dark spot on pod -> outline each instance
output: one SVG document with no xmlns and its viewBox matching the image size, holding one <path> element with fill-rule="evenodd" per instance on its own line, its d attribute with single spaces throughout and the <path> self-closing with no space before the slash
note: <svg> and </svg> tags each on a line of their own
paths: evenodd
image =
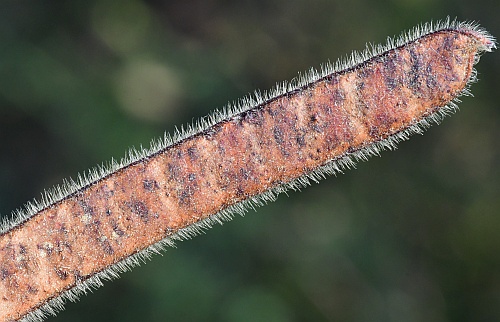
<svg viewBox="0 0 500 322">
<path fill-rule="evenodd" d="M 324 103 L 326 104 L 321 104 L 321 111 L 326 115 L 330 115 L 332 114 L 332 104 L 328 103 Z M 299 130 L 294 125 L 294 130 L 297 131 Z M 334 103 L 333 105 L 335 105 L 335 101 Z M 331 99 L 330 99 L 331 101 L 333 100 Z"/>
<path fill-rule="evenodd" d="M 250 172 L 248 170 L 244 168 L 240 168 L 239 172 L 240 178 L 246 181 L 249 180 L 250 176 Z"/>
<path fill-rule="evenodd" d="M 62 243 L 62 247 L 63 245 L 67 250 L 70 253 L 72 253 L 72 248 L 70 242 L 65 241 Z"/>
<path fill-rule="evenodd" d="M 198 153 L 196 147 L 190 147 L 187 149 L 187 153 L 191 161 L 194 161 L 198 159 Z"/>
<path fill-rule="evenodd" d="M 38 244 L 37 247 L 38 249 L 42 250 L 46 251 L 45 252 L 48 256 L 52 255 L 53 250 L 53 246 L 52 245 L 47 243 L 48 244 L 42 245 Z"/>
<path fill-rule="evenodd" d="M 283 134 L 280 128 L 278 127 L 274 127 L 273 129 L 273 133 L 275 141 L 278 145 L 282 145 L 284 143 Z"/>
<path fill-rule="evenodd" d="M 363 91 L 365 87 L 365 82 L 360 80 L 359 79 L 356 83 L 356 91 L 359 92 Z"/>
<path fill-rule="evenodd" d="M 218 134 L 221 130 L 221 126 L 217 125 L 215 126 L 209 127 L 209 128 L 202 132 L 202 135 L 208 139 L 211 139 L 214 135 Z"/>
<path fill-rule="evenodd" d="M 179 177 L 180 175 L 180 170 L 178 166 L 178 165 L 172 163 L 168 163 L 167 168 L 168 168 L 167 172 L 167 176 L 171 179 L 175 179 Z"/>
<path fill-rule="evenodd" d="M 181 191 L 178 196 L 179 200 L 179 203 L 182 205 L 189 205 L 191 200 L 191 196 L 192 194 L 188 187 L 187 189 Z"/>
<path fill-rule="evenodd" d="M 30 285 L 28 285 L 27 288 L 27 292 L 31 294 L 35 294 L 38 293 L 38 289 Z"/>
<path fill-rule="evenodd" d="M 113 231 L 119 236 L 123 236 L 125 233 L 118 225 L 114 220 L 112 223 Z"/>
<path fill-rule="evenodd" d="M 68 278 L 69 274 L 68 272 L 61 269 L 55 268 L 54 270 L 58 277 L 62 280 L 66 280 Z"/>
<path fill-rule="evenodd" d="M 245 192 L 243 188 L 241 187 L 243 186 L 238 186 L 236 192 L 236 197 L 240 198 L 244 196 L 245 194 Z"/>
<path fill-rule="evenodd" d="M 411 67 L 407 77 L 408 77 L 408 86 L 411 90 L 412 88 L 413 93 L 420 97 L 420 90 L 421 86 L 420 79 L 421 71 L 423 67 L 422 58 L 420 55 L 416 54 L 414 50 L 410 50 L 411 62 Z"/>
<path fill-rule="evenodd" d="M 4 280 L 10 276 L 10 272 L 5 268 L 1 268 L 0 271 L 0 279 L 3 280 Z"/>
<path fill-rule="evenodd" d="M 335 89 L 332 94 L 333 105 L 336 106 L 342 106 L 345 100 L 345 93 L 343 89 Z"/>
<path fill-rule="evenodd" d="M 426 80 L 426 84 L 427 88 L 432 89 L 438 86 L 439 86 L 438 82 L 434 74 L 433 70 L 432 65 L 428 65 L 426 68 L 426 76 L 427 74 Z"/>
<path fill-rule="evenodd" d="M 369 131 L 369 136 L 376 139 L 379 138 L 380 134 L 379 136 L 379 131 L 380 129 L 376 126 L 372 126 L 374 125 L 370 126 Z"/>
<path fill-rule="evenodd" d="M 340 78 L 338 74 L 331 74 L 325 77 L 325 78 L 327 81 L 328 82 L 332 85 L 337 85 L 339 82 L 339 78 Z"/>
<path fill-rule="evenodd" d="M 397 73 L 397 69 L 396 62 L 397 55 L 395 52 L 394 54 L 386 57 L 386 59 L 384 59 L 383 67 L 386 74 L 393 75 Z"/>
<path fill-rule="evenodd" d="M 196 178 L 196 174 L 194 173 L 190 173 L 188 176 L 188 180 L 190 181 L 194 181 Z"/>
<path fill-rule="evenodd" d="M 285 131 L 281 128 L 277 126 L 273 128 L 273 134 L 275 141 L 279 148 L 282 154 L 286 157 L 290 155 L 289 151 L 287 149 L 288 143 L 286 140 L 286 134 L 287 136 L 286 129 L 287 125 L 285 125 Z"/>
<path fill-rule="evenodd" d="M 396 77 L 397 77 L 398 73 L 396 64 L 395 60 L 397 59 L 397 54 L 394 54 L 394 58 L 393 55 L 384 60 L 383 69 L 384 80 L 386 88 L 392 91 L 398 87 L 399 83 Z"/>
<path fill-rule="evenodd" d="M 358 78 L 363 79 L 370 77 L 374 72 L 372 68 L 370 68 L 370 64 L 365 65 L 364 63 L 362 68 L 357 69 L 357 74 L 356 74 Z"/>
<path fill-rule="evenodd" d="M 351 146 L 349 148 L 348 146 L 347 153 L 355 153 L 353 152 L 357 151 L 357 149 Z"/>
<path fill-rule="evenodd" d="M 223 145 L 219 143 L 217 146 L 217 149 L 222 157 L 223 156 L 226 154 L 226 150 L 224 146 Z"/>
<path fill-rule="evenodd" d="M 107 239 L 101 242 L 102 246 L 103 249 L 106 254 L 110 255 L 114 254 L 114 250 L 108 240 Z"/>
<path fill-rule="evenodd" d="M 455 46 L 455 39 L 459 36 L 455 35 L 452 35 L 454 36 L 446 36 L 443 41 L 443 48 L 444 50 L 449 52 L 453 50 Z"/>
<path fill-rule="evenodd" d="M 276 107 L 273 105 L 270 106 L 270 108 L 267 108 L 267 111 L 271 117 L 276 117 L 274 116 L 278 115 L 279 111 L 278 111 L 280 105 L 281 107 L 281 103 L 277 103 L 276 105 L 277 105 Z M 274 106 L 275 108 L 273 108 Z M 278 108 L 276 108 L 277 106 Z"/>
<path fill-rule="evenodd" d="M 320 158 L 315 154 L 314 154 L 311 152 L 308 153 L 308 158 L 311 160 L 317 160 Z"/>
<path fill-rule="evenodd" d="M 243 113 L 242 118 L 242 122 L 245 122 L 249 124 L 253 124 L 259 126 L 260 126 L 264 123 L 263 122 L 262 116 L 260 110 L 258 110 L 252 109 L 254 110 L 250 110 Z"/>
<path fill-rule="evenodd" d="M 86 202 L 82 200 L 78 200 L 79 205 L 80 205 L 83 210 L 84 214 L 91 216 L 95 215 L 94 214 L 94 210 L 92 206 L 91 206 Z"/>
<path fill-rule="evenodd" d="M 309 119 L 309 125 L 308 123 L 310 130 L 311 128 L 314 132 L 321 133 L 322 131 L 322 129 L 318 121 L 319 121 L 316 115 L 311 115 Z"/>
<path fill-rule="evenodd" d="M 351 144 L 353 142 L 354 138 L 354 136 L 352 132 L 348 130 L 347 130 L 343 132 L 343 136 L 342 137 L 344 142 L 348 142 L 346 143 Z"/>
<path fill-rule="evenodd" d="M 397 80 L 395 78 L 391 77 L 386 77 L 384 78 L 385 84 L 387 88 L 388 89 L 392 91 L 393 90 L 397 87 Z"/>
<path fill-rule="evenodd" d="M 153 192 L 155 190 L 159 188 L 159 183 L 158 185 L 157 181 L 150 179 L 147 179 L 143 180 L 143 186 L 145 190 L 149 192 Z"/>
<path fill-rule="evenodd" d="M 148 217 L 149 211 L 145 203 L 141 201 L 133 201 L 129 203 L 129 207 L 134 214 L 139 215 L 140 218 L 145 222 L 147 222 L 149 218 Z"/>
<path fill-rule="evenodd" d="M 306 146 L 305 137 L 306 136 L 302 134 L 302 135 L 297 136 L 296 139 L 297 144 L 301 147 L 302 147 Z"/>
<path fill-rule="evenodd" d="M 85 276 L 82 276 L 80 271 L 79 270 L 75 270 L 73 274 L 75 278 L 75 280 L 77 284 L 83 282 L 85 280 L 84 277 Z"/>
<path fill-rule="evenodd" d="M 69 234 L 68 233 L 68 228 L 67 230 L 66 225 L 65 223 L 61 223 L 61 227 L 60 225 L 59 231 L 65 235 Z"/>
</svg>

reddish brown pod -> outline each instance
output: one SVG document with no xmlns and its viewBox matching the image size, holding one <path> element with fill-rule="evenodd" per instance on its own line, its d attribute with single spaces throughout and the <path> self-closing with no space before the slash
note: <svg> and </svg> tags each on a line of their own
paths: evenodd
<svg viewBox="0 0 500 322">
<path fill-rule="evenodd" d="M 130 153 L 129 157 L 108 167 L 93 170 L 76 182 L 70 181 L 47 193 L 41 202 L 30 203 L 11 220 L 3 224 L 0 237 L 0 321 L 23 320 L 30 321 L 41 320 L 46 314 L 55 314 L 68 299 L 73 300 L 88 289 L 101 286 L 101 279 L 111 279 L 165 246 L 194 235 L 216 223 L 231 219 L 233 215 L 275 199 L 280 192 L 306 186 L 310 180 L 318 180 L 379 152 L 440 121 L 444 115 L 454 111 L 456 98 L 467 93 L 469 84 L 475 80 L 474 66 L 482 52 L 495 49 L 495 40 L 477 25 L 455 22 L 422 25 L 393 41 L 349 58 L 319 72 L 311 71 L 296 82 L 285 84 L 265 95 L 244 99 L 240 105 L 212 114 L 172 140 L 167 136 L 148 150 Z"/>
</svg>

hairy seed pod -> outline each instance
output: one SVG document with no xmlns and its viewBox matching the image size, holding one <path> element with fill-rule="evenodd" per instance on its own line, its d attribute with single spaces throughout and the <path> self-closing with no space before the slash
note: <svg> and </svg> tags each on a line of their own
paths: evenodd
<svg viewBox="0 0 500 322">
<path fill-rule="evenodd" d="M 474 66 L 482 52 L 493 50 L 496 41 L 485 31 L 474 24 L 447 21 L 436 25 L 428 24 L 419 27 L 395 40 L 324 68 L 321 72 L 311 71 L 292 83 L 285 83 L 266 94 L 244 99 L 236 106 L 229 107 L 200 120 L 174 138 L 167 136 L 147 150 L 133 151 L 121 162 L 93 170 L 76 181 L 70 181 L 46 193 L 42 201 L 31 203 L 2 225 L 0 236 L 0 321 L 22 320 L 34 321 L 60 310 L 66 300 L 73 300 L 88 289 L 101 286 L 101 279 L 110 279 L 178 240 L 189 238 L 217 223 L 230 220 L 233 215 L 275 199 L 280 192 L 307 186 L 310 180 L 317 181 L 326 175 L 338 172 L 385 149 L 392 149 L 399 142 L 439 121 L 456 108 L 455 102 L 460 95 L 467 94 L 469 85 L 475 80 Z"/>
</svg>

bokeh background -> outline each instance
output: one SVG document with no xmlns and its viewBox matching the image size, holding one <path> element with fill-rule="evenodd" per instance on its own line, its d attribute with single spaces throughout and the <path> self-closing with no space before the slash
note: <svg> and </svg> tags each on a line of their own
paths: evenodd
<svg viewBox="0 0 500 322">
<path fill-rule="evenodd" d="M 496 321 L 500 320 L 500 78 L 500 54 L 484 54 L 478 67 L 480 82 L 471 87 L 476 98 L 464 97 L 460 112 L 427 132 L 399 145 L 399 149 L 358 165 L 357 169 L 315 184 L 302 192 L 281 196 L 278 201 L 188 241 L 97 290 L 48 321 Z M 451 17 L 478 21 L 494 35 L 500 36 L 499 1 L 471 1 L 389 0 L 376 2 L 357 0 L 343 2 L 298 0 L 227 1 L 219 0 L 174 1 L 105 0 L 83 1 L 4 0 L 0 4 L 0 213 L 6 216 L 46 188 L 104 161 L 121 157 L 130 146 L 148 146 L 150 139 L 172 131 L 175 125 L 185 124 L 256 89 L 268 89 L 277 82 L 295 77 L 298 72 L 364 48 L 366 42 L 378 43 L 421 22 Z"/>
</svg>

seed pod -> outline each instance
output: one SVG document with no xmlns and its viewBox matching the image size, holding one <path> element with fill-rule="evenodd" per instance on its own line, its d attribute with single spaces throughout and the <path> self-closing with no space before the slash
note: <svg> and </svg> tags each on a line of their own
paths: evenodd
<svg viewBox="0 0 500 322">
<path fill-rule="evenodd" d="M 189 238 L 204 230 L 275 198 L 280 192 L 307 186 L 311 180 L 318 181 L 326 175 L 338 172 L 385 149 L 393 149 L 397 143 L 439 121 L 456 108 L 455 102 L 460 95 L 467 94 L 469 85 L 475 81 L 474 65 L 482 52 L 495 48 L 494 38 L 475 24 L 445 22 L 421 26 L 395 40 L 324 68 L 321 72 L 311 71 L 292 83 L 285 83 L 263 95 L 258 94 L 200 120 L 174 137 L 166 136 L 147 150 L 130 152 L 128 157 L 120 162 L 96 169 L 45 194 L 41 202 L 30 203 L 2 226 L 0 237 L 0 319 L 7 321 L 23 318 L 28 321 L 40 320 L 46 313 L 55 314 L 67 299 L 73 300 L 87 290 L 101 285 L 101 279 L 111 279 L 178 240 Z"/>
</svg>

